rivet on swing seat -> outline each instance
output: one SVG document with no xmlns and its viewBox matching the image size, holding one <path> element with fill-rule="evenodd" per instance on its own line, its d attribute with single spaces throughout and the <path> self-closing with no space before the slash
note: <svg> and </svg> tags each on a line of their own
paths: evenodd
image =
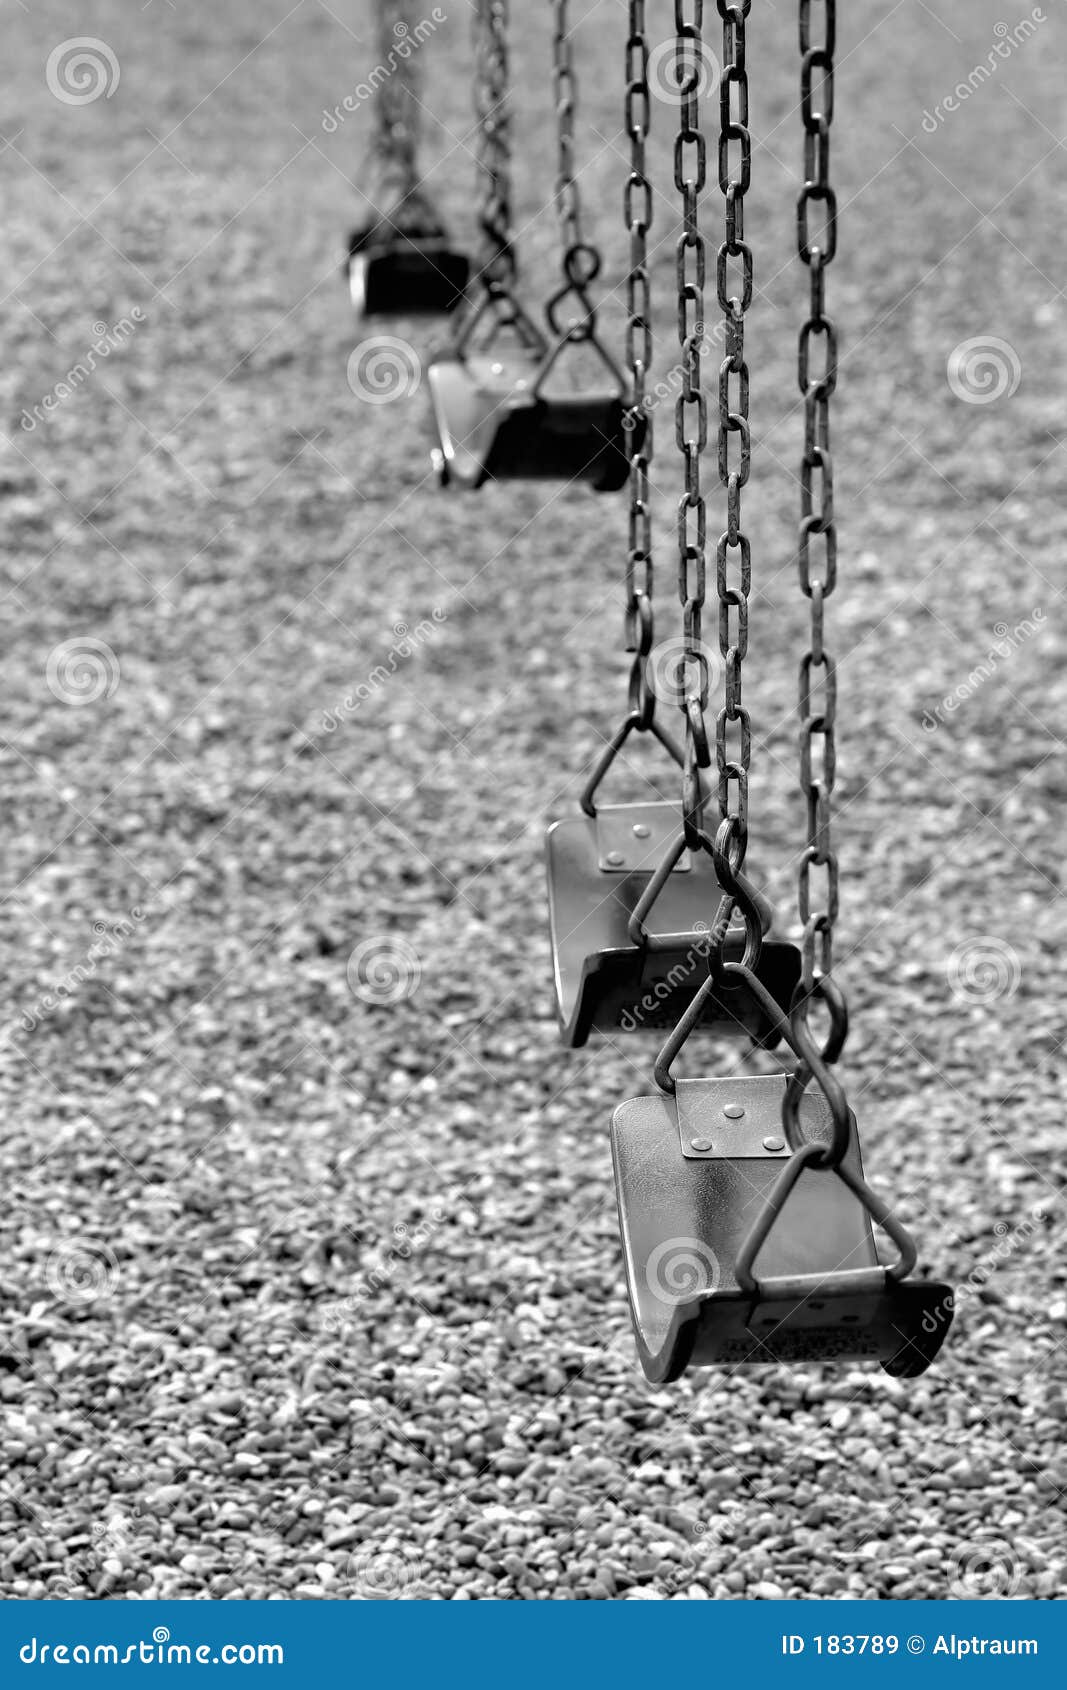
<svg viewBox="0 0 1067 1690">
<path fill-rule="evenodd" d="M 440 484 L 476 488 L 493 479 L 581 480 L 597 491 L 615 491 L 625 484 L 630 470 L 622 399 L 611 391 L 558 396 L 541 391 L 538 367 L 531 363 L 523 373 L 493 357 L 445 357 L 430 364 L 428 378 L 439 445 L 432 457 Z"/>
<path fill-rule="evenodd" d="M 442 230 L 391 230 L 376 224 L 355 231 L 350 238 L 348 265 L 349 290 L 353 307 L 359 317 L 379 316 L 440 315 L 453 311 L 463 296 L 469 276 L 469 262 L 465 255 L 452 249 Z"/>
<path fill-rule="evenodd" d="M 891 1376 L 914 1377 L 925 1371 L 942 1345 L 951 1320 L 952 1295 L 944 1284 L 897 1279 L 878 1260 L 870 1212 L 843 1174 L 863 1178 L 855 1119 L 850 1117 L 850 1143 L 840 1169 L 804 1166 L 760 1246 L 753 1287 L 743 1291 L 737 1276 L 740 1252 L 791 1156 L 781 1133 L 785 1076 L 678 1080 L 674 1096 L 659 1094 L 626 1100 L 615 1111 L 611 1135 L 622 1241 L 632 1318 L 643 1370 L 654 1383 L 675 1380 L 689 1367 L 776 1363 L 879 1361 Z M 801 1121 L 809 1137 L 818 1140 L 829 1127 L 829 1111 L 813 1087 L 801 1106 Z"/>
<path fill-rule="evenodd" d="M 585 814 L 554 823 L 546 837 L 550 926 L 558 1016 L 565 1045 L 584 1046 L 591 1032 L 656 1031 L 675 1024 L 707 978 L 708 917 L 714 918 L 721 896 L 711 859 L 704 850 L 681 853 L 653 907 L 647 945 L 636 944 L 630 933 L 631 917 L 652 876 L 681 834 L 680 806 L 667 802 L 601 806 L 594 817 Z M 720 1033 L 735 1033 L 766 1043 L 775 1042 L 772 1027 L 759 1006 L 740 984 L 709 998 L 700 1025 Z M 800 956 L 793 946 L 765 938 L 758 969 L 760 979 L 786 1013 L 799 976 Z M 725 949 L 727 961 L 741 952 L 743 939 L 729 936 Z M 760 902 L 765 927 L 771 911 Z"/>
</svg>

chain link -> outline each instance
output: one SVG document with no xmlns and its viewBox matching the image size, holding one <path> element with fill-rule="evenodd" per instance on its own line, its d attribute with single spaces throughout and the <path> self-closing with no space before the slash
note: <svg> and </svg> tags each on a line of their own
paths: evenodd
<svg viewBox="0 0 1067 1690">
<path fill-rule="evenodd" d="M 752 254 L 744 239 L 744 200 L 751 174 L 745 27 L 752 0 L 716 0 L 724 32 L 718 148 L 718 182 L 725 201 L 725 237 L 717 252 L 716 287 L 724 318 L 726 355 L 719 366 L 717 463 L 720 482 L 727 494 L 726 526 L 717 543 L 718 644 L 724 671 L 724 700 L 716 719 L 715 741 L 720 821 L 731 821 L 742 863 L 747 843 L 751 723 L 742 701 L 742 665 L 748 647 L 748 602 L 751 578 L 750 542 L 741 527 L 741 492 L 750 475 L 749 373 L 744 354 L 744 318 L 752 299 Z M 699 91 L 703 68 L 703 0 L 675 0 L 676 69 L 680 90 L 681 122 L 675 145 L 675 184 L 682 198 L 683 230 L 677 249 L 678 336 L 682 350 L 682 385 L 675 409 L 676 441 L 683 456 L 685 489 L 678 512 L 679 594 L 683 609 L 684 708 L 686 717 L 686 825 L 691 844 L 699 831 L 697 820 L 698 769 L 711 765 L 704 716 L 709 704 L 710 674 L 702 639 L 702 616 L 706 595 L 706 503 L 701 484 L 701 457 L 707 442 L 707 404 L 701 379 L 701 356 L 705 340 L 704 297 L 706 250 L 699 224 L 699 197 L 706 180 L 705 143 L 699 120 Z"/>
<path fill-rule="evenodd" d="M 625 189 L 624 218 L 628 230 L 630 265 L 626 281 L 626 359 L 629 375 L 629 395 L 624 421 L 630 465 L 625 634 L 627 650 L 636 654 L 630 681 L 630 708 L 638 713 L 642 729 L 651 725 L 656 699 L 648 683 L 647 664 L 654 640 L 653 607 L 654 572 L 649 475 L 653 451 L 652 420 L 648 404 L 648 384 L 653 352 L 648 237 L 653 218 L 652 188 L 647 175 L 646 147 L 651 121 L 645 0 L 629 0 L 629 25 L 626 53 L 625 127 L 630 137 L 630 169 Z"/>
<path fill-rule="evenodd" d="M 574 124 L 576 105 L 576 90 L 568 15 L 568 0 L 554 0 L 553 62 L 555 89 L 558 147 L 558 161 L 556 193 L 564 251 L 582 244 L 580 197 L 574 171 Z"/>
<path fill-rule="evenodd" d="M 723 35 L 717 181 L 725 203 L 725 237 L 718 250 L 716 275 L 718 304 L 724 315 L 725 355 L 719 368 L 718 474 L 726 495 L 726 528 L 717 540 L 716 578 L 719 607 L 718 642 L 724 670 L 724 701 L 716 722 L 716 747 L 721 821 L 732 820 L 743 857 L 747 839 L 751 727 L 749 713 L 742 703 L 742 665 L 748 649 L 752 548 L 742 528 L 742 491 L 750 476 L 749 372 L 745 357 L 745 317 L 753 298 L 753 260 L 744 238 L 744 201 L 751 179 L 751 140 L 748 126 L 749 92 L 746 62 L 746 23 L 752 0 L 717 0 Z"/>
<path fill-rule="evenodd" d="M 545 311 L 551 331 L 559 337 L 572 342 L 592 340 L 596 333 L 596 306 L 588 291 L 601 269 L 600 250 L 583 236 L 580 197 L 574 162 L 574 142 L 577 89 L 567 0 L 553 0 L 553 63 L 558 146 L 558 161 L 555 193 L 561 232 L 563 287 L 548 303 Z M 560 306 L 570 298 L 579 308 L 565 323 L 560 315 Z"/>
<path fill-rule="evenodd" d="M 798 537 L 799 584 L 810 606 L 809 647 L 800 664 L 798 709 L 800 782 L 807 804 L 806 845 L 798 871 L 798 910 L 803 929 L 801 990 L 806 998 L 833 969 L 833 928 L 839 908 L 838 865 L 831 838 L 831 799 L 835 778 L 836 668 L 824 642 L 824 604 L 836 585 L 837 548 L 830 441 L 830 401 L 837 379 L 837 340 L 835 326 L 825 311 L 825 269 L 835 255 L 837 205 L 829 179 L 836 16 L 835 0 L 800 0 L 801 107 L 804 130 L 804 186 L 797 203 L 797 251 L 810 274 L 810 309 L 799 336 L 798 381 L 804 400 L 804 452 L 801 470 L 801 512 Z M 822 40 L 813 40 L 812 11 L 823 7 Z M 821 897 L 812 883 L 813 871 L 819 871 Z M 822 224 L 813 230 L 813 216 Z"/>
<path fill-rule="evenodd" d="M 709 702 L 710 678 L 702 644 L 702 614 L 706 593 L 706 503 L 701 482 L 701 458 L 707 442 L 707 404 L 702 384 L 701 357 L 705 334 L 704 298 L 706 248 L 699 224 L 699 197 L 706 180 L 706 148 L 699 117 L 699 95 L 702 66 L 703 0 L 675 0 L 675 69 L 679 90 L 680 122 L 674 145 L 674 184 L 681 198 L 683 229 L 676 246 L 677 331 L 681 352 L 682 383 L 675 406 L 675 440 L 683 459 L 684 488 L 677 515 L 678 590 L 683 616 L 682 694 L 685 717 L 685 767 L 683 809 L 687 842 L 693 847 L 698 841 L 702 811 L 699 770 L 711 765 L 704 714 Z"/>
<path fill-rule="evenodd" d="M 420 112 L 417 77 L 411 31 L 415 8 L 411 0 L 377 0 L 377 43 L 381 76 L 375 105 L 376 119 L 374 150 L 381 177 L 383 193 L 400 204 L 418 196 L 419 186 L 417 151 Z"/>
<path fill-rule="evenodd" d="M 483 187 L 479 219 L 486 247 L 482 260 L 482 278 L 491 293 L 508 287 L 514 281 L 516 266 L 513 244 L 509 97 L 508 24 L 508 0 L 476 0 L 473 21 L 476 73 L 475 77 L 476 151 Z"/>
</svg>

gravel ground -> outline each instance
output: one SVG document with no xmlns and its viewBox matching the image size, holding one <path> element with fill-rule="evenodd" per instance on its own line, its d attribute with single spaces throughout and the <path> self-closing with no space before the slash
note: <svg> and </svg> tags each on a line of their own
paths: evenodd
<svg viewBox="0 0 1067 1690">
<path fill-rule="evenodd" d="M 965 1286 L 950 1346 L 927 1377 L 902 1385 L 877 1372 L 759 1369 L 652 1390 L 637 1370 L 625 1306 L 606 1130 L 614 1102 L 648 1087 L 651 1050 L 641 1039 L 559 1049 L 549 991 L 540 841 L 623 706 L 624 661 L 617 652 L 624 506 L 530 484 L 447 498 L 428 485 L 424 404 L 359 404 L 345 376 L 355 337 L 338 271 L 367 113 L 322 125 L 371 62 L 363 7 L 274 0 L 142 10 L 96 0 L 11 15 L 2 85 L 6 279 L 3 577 L 5 592 L 2 1241 L 0 1595 L 19 1597 L 801 1598 L 1063 1594 L 1067 1305 L 1062 1190 L 1064 667 L 1062 376 L 1066 346 L 1061 8 L 941 120 L 934 108 L 994 50 L 1001 10 L 984 0 L 843 7 L 835 162 L 844 214 L 831 291 L 847 349 L 835 421 L 843 568 L 832 615 L 841 686 L 842 973 L 854 1009 L 846 1072 L 873 1179 L 899 1195 L 929 1270 Z M 790 715 L 802 623 L 789 564 L 800 436 L 793 362 L 801 283 L 789 258 L 797 150 L 792 23 L 756 7 L 750 48 L 757 175 L 747 222 L 762 292 L 750 335 L 756 451 L 748 505 L 757 579 L 747 691 L 757 728 L 752 854 L 787 909 L 800 827 Z M 542 287 L 552 255 L 542 17 L 522 7 L 518 93 L 524 250 Z M 433 191 L 469 235 L 465 4 L 433 42 Z M 617 94 L 607 67 L 585 101 L 586 197 L 608 246 L 608 288 L 623 275 Z M 48 91 L 48 54 L 76 30 L 110 44 L 122 72 L 112 97 L 72 105 Z M 948 380 L 953 349 L 995 336 L 1003 393 L 969 404 Z M 662 631 L 672 633 L 670 424 L 660 426 Z M 603 0 L 581 11 L 584 49 L 620 63 L 622 9 Z M 671 211 L 658 204 L 661 346 L 670 344 Z M 55 386 L 121 320 L 120 344 L 66 397 Z M 707 1043 L 690 1071 L 740 1068 L 743 1053 Z M 389 324 L 422 353 L 424 331 Z"/>
</svg>

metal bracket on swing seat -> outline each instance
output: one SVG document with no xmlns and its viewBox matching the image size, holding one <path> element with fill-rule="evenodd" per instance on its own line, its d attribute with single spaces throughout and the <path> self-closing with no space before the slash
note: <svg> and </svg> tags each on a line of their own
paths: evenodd
<svg viewBox="0 0 1067 1690">
<path fill-rule="evenodd" d="M 677 1379 L 690 1366 L 877 1360 L 894 1377 L 914 1377 L 926 1370 L 944 1341 L 952 1316 L 952 1293 L 944 1284 L 903 1279 L 911 1261 L 882 1266 L 875 1243 L 854 1115 L 849 1118 L 849 1144 L 840 1168 L 790 1167 L 792 1156 L 783 1142 L 781 1113 L 786 1077 L 677 1080 L 676 1093 L 632 1098 L 615 1109 L 611 1132 L 619 1215 L 631 1314 L 645 1376 L 657 1383 Z M 816 1146 L 830 1118 L 820 1099 L 809 1094 L 801 1108 L 801 1121 Z M 758 1230 L 759 1279 L 752 1272 L 754 1228 Z M 778 1200 L 783 1179 L 789 1194 Z"/>
<path fill-rule="evenodd" d="M 582 815 L 554 823 L 546 835 L 550 928 L 558 1015 L 563 1043 L 574 1048 L 585 1044 L 590 1032 L 655 1031 L 675 1025 L 708 977 L 709 918 L 714 919 L 722 894 L 707 852 L 681 853 L 655 902 L 644 945 L 633 940 L 632 918 L 651 880 L 682 832 L 680 806 L 666 802 L 599 807 L 595 815 Z M 764 1012 L 739 984 L 708 998 L 700 1026 L 768 1042 L 775 1036 Z M 785 1011 L 799 976 L 799 956 L 793 946 L 765 938 L 759 966 L 760 978 Z M 726 956 L 741 955 L 742 937 L 727 939 Z M 770 924 L 770 908 L 760 902 L 765 926 Z"/>
<path fill-rule="evenodd" d="M 466 256 L 454 250 L 440 228 L 402 230 L 375 223 L 354 231 L 350 238 L 347 271 L 351 303 L 359 318 L 375 316 L 442 315 L 453 311 L 465 293 L 470 267 Z"/>
<path fill-rule="evenodd" d="M 618 874 L 646 871 L 655 867 L 674 843 L 679 833 L 679 817 L 677 807 L 668 803 L 603 805 L 596 814 L 598 867 L 601 872 Z M 692 870 L 689 851 L 683 851 L 673 869 L 676 874 L 688 873 Z"/>
</svg>

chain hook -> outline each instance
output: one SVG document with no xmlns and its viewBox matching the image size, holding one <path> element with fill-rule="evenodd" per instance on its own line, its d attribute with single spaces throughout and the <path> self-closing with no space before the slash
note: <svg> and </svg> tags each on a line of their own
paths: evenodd
<svg viewBox="0 0 1067 1690">
<path fill-rule="evenodd" d="M 597 307 L 589 296 L 588 289 L 600 273 L 602 262 L 600 253 L 588 243 L 580 242 L 568 248 L 563 259 L 564 283 L 558 291 L 548 299 L 545 309 L 546 320 L 553 334 L 565 341 L 580 343 L 595 338 Z M 581 307 L 581 315 L 573 317 L 565 323 L 560 321 L 559 308 L 572 295 Z"/>
</svg>

